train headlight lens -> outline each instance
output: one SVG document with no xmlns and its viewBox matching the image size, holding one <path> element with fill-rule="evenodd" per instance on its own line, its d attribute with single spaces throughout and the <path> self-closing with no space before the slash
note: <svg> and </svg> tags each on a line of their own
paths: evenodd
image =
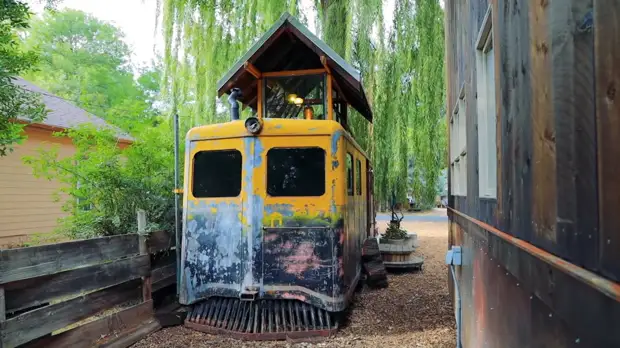
<svg viewBox="0 0 620 348">
<path fill-rule="evenodd" d="M 262 127 L 262 122 L 256 117 L 250 117 L 246 119 L 245 123 L 245 127 L 249 133 L 253 134 L 257 134 L 261 131 Z"/>
</svg>

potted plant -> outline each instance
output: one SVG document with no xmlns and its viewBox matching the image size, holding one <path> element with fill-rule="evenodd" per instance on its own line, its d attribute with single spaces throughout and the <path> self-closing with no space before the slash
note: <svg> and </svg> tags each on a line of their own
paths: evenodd
<svg viewBox="0 0 620 348">
<path fill-rule="evenodd" d="M 408 237 L 407 231 L 400 228 L 400 223 L 404 218 L 404 214 L 401 213 L 401 217 L 398 217 L 397 213 L 395 212 L 394 205 L 392 205 L 392 216 L 389 224 L 384 235 L 382 236 L 381 241 L 382 243 L 393 244 L 403 244 Z"/>
</svg>

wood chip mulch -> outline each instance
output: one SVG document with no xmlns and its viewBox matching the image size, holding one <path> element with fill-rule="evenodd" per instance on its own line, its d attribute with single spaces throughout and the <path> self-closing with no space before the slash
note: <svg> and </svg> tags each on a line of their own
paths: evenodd
<svg viewBox="0 0 620 348">
<path fill-rule="evenodd" d="M 424 266 L 422 271 L 389 273 L 389 288 L 373 290 L 365 286 L 357 293 L 346 322 L 335 337 L 318 343 L 258 342 L 246 342 L 202 333 L 181 326 L 164 329 L 156 332 L 131 347 L 138 348 L 170 347 L 175 348 L 232 347 L 236 348 L 281 347 L 425 347 L 455 347 L 455 323 L 453 306 L 448 290 L 449 275 L 444 260 L 447 244 L 447 222 L 403 222 L 403 228 L 417 233 L 421 245 L 415 254 L 424 258 Z"/>
</svg>

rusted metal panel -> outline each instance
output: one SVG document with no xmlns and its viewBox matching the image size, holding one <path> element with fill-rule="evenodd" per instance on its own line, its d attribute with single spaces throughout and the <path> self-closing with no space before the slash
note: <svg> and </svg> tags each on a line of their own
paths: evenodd
<svg viewBox="0 0 620 348">
<path fill-rule="evenodd" d="M 611 283 L 604 285 L 605 280 L 527 243 L 518 240 L 481 222 L 455 213 L 453 223 L 457 236 L 455 240 L 463 239 L 463 265 L 459 271 L 459 277 L 464 318 L 476 318 L 471 322 L 463 321 L 462 338 L 465 347 L 521 347 L 525 346 L 542 347 L 610 347 L 620 345 L 620 334 L 615 326 L 620 319 L 620 285 Z M 574 303 L 578 297 L 580 305 Z"/>
<path fill-rule="evenodd" d="M 297 227 L 265 228 L 263 263 L 263 286 L 268 297 L 280 297 L 286 299 L 297 299 L 331 311 L 338 311 L 344 309 L 345 301 L 343 292 L 345 285 L 343 276 L 343 270 L 339 267 L 337 255 L 342 254 L 343 245 L 338 242 L 343 235 L 342 222 L 337 228 L 326 227 Z"/>
</svg>

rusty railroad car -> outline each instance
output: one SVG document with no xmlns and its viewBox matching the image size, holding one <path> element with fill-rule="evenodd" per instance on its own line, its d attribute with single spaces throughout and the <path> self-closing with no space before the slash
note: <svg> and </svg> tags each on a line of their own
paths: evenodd
<svg viewBox="0 0 620 348">
<path fill-rule="evenodd" d="M 620 347 L 620 108 L 617 90 L 620 85 L 620 0 L 475 0 L 467 1 L 445 0 L 446 61 L 448 122 L 450 133 L 449 193 L 448 212 L 450 222 L 448 263 L 459 331 L 459 347 Z"/>
<path fill-rule="evenodd" d="M 338 316 L 347 306 L 362 274 L 361 252 L 363 243 L 374 229 L 374 212 L 372 198 L 372 171 L 369 159 L 347 130 L 347 107 L 351 106 L 371 123 L 372 113 L 361 84 L 359 73 L 289 14 L 284 14 L 278 21 L 218 83 L 219 94 L 230 93 L 232 121 L 193 128 L 187 133 L 186 148 L 180 288 L 180 303 L 193 306 L 185 325 L 207 332 L 232 334 L 238 338 L 273 339 L 330 334 L 337 328 Z M 251 109 L 253 116 L 240 121 L 237 101 Z"/>
</svg>

